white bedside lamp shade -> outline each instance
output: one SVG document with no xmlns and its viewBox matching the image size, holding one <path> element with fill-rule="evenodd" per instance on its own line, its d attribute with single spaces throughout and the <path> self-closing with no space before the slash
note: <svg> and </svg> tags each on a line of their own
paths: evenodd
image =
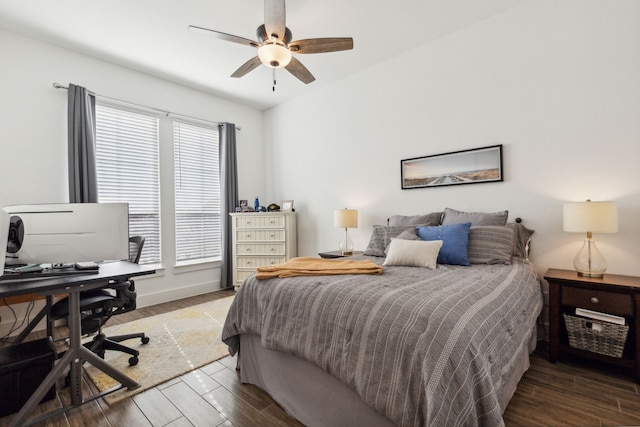
<svg viewBox="0 0 640 427">
<path fill-rule="evenodd" d="M 570 203 L 565 204 L 563 208 L 563 229 L 567 232 L 582 232 L 587 234 L 583 246 L 574 259 L 574 268 L 578 271 L 578 275 L 589 277 L 603 277 L 603 274 L 607 267 L 606 260 L 598 250 L 592 237 L 592 233 L 614 233 L 618 231 L 617 206 L 615 202 L 594 202 L 587 200 L 586 202 Z"/>
<path fill-rule="evenodd" d="M 344 237 L 340 244 L 340 250 L 343 255 L 353 255 L 353 243 L 348 234 L 348 228 L 358 228 L 358 210 L 346 209 L 342 209 L 334 210 L 334 227 L 340 228 L 344 228 Z"/>
</svg>

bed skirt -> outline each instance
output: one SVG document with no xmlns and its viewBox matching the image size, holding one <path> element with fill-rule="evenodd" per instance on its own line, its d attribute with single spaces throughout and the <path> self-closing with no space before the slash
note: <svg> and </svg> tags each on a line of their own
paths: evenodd
<svg viewBox="0 0 640 427">
<path fill-rule="evenodd" d="M 310 362 L 295 356 L 266 349 L 260 345 L 260 337 L 256 335 L 240 335 L 240 353 L 238 359 L 238 366 L 242 383 L 254 384 L 265 391 L 292 416 L 308 427 L 358 427 L 362 426 L 381 427 L 390 427 L 395 426 L 391 421 L 371 408 L 349 387 Z M 510 378 L 503 386 L 499 398 L 502 411 L 504 411 L 515 391 L 518 383 L 524 373 L 529 367 L 529 355 L 535 349 L 537 336 L 534 330 L 527 345 L 528 349 L 522 349 L 520 357 Z"/>
</svg>

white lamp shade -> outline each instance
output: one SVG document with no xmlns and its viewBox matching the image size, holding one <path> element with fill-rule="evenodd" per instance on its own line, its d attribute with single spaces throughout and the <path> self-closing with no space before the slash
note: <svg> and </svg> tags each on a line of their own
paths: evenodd
<svg viewBox="0 0 640 427">
<path fill-rule="evenodd" d="M 338 209 L 334 211 L 334 226 L 340 228 L 358 228 L 358 211 L 350 209 Z"/>
<path fill-rule="evenodd" d="M 267 66 L 273 68 L 281 68 L 286 66 L 290 63 L 292 56 L 291 51 L 287 48 L 281 45 L 273 43 L 271 44 L 265 44 L 259 47 L 258 51 L 258 55 L 262 63 Z"/>
<path fill-rule="evenodd" d="M 570 203 L 564 204 L 563 213 L 563 230 L 568 232 L 614 233 L 618 231 L 618 227 L 617 206 L 615 202 L 599 202 L 585 201 L 587 202 Z"/>
</svg>

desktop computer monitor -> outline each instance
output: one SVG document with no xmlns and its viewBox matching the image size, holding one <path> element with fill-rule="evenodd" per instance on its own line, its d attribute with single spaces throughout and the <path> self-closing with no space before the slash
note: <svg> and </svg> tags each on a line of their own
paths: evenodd
<svg viewBox="0 0 640 427">
<path fill-rule="evenodd" d="M 128 203 L 67 203 L 65 204 L 43 204 L 6 206 L 3 210 L 11 216 L 21 217 L 24 227 L 24 235 L 22 245 L 18 252 L 11 257 L 6 258 L 5 266 L 19 264 L 73 263 L 80 261 L 126 260 L 129 256 Z M 5 240 L 3 247 L 5 251 L 7 246 Z"/>
</svg>

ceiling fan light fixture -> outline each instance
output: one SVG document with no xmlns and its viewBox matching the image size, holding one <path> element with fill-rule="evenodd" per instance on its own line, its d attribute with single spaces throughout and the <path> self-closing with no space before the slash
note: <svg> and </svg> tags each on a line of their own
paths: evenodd
<svg viewBox="0 0 640 427">
<path fill-rule="evenodd" d="M 287 66 L 291 62 L 292 55 L 289 49 L 282 45 L 275 43 L 266 43 L 258 48 L 258 56 L 263 64 L 271 68 L 282 68 Z"/>
<path fill-rule="evenodd" d="M 275 69 L 284 68 L 296 78 L 304 84 L 312 83 L 316 79 L 311 73 L 297 58 L 293 58 L 292 54 L 311 54 L 343 51 L 353 49 L 353 39 L 349 37 L 313 38 L 293 41 L 291 30 L 286 27 L 285 0 L 264 0 L 264 23 L 258 26 L 256 30 L 257 41 L 252 40 L 218 31 L 190 25 L 189 29 L 207 33 L 223 40 L 257 48 L 259 54 L 247 61 L 230 75 L 234 78 L 239 78 L 244 76 L 261 65 L 271 68 L 273 72 L 275 86 Z"/>
</svg>

